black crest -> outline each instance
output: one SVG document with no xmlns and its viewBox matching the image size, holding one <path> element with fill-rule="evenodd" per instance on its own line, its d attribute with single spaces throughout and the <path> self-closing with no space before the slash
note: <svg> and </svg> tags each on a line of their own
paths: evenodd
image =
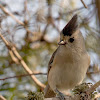
<svg viewBox="0 0 100 100">
<path fill-rule="evenodd" d="M 66 36 L 70 36 L 77 30 L 78 26 L 78 21 L 77 23 L 78 17 L 76 13 L 72 18 L 64 28 L 62 31 L 62 32 L 64 35 L 64 36 L 68 35 Z"/>
</svg>

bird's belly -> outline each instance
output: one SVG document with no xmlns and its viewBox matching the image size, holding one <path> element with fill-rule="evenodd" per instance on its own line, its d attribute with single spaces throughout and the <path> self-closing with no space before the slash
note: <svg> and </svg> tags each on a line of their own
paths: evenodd
<svg viewBox="0 0 100 100">
<path fill-rule="evenodd" d="M 58 65 L 57 67 L 57 65 L 52 68 L 51 69 L 49 73 L 48 79 L 50 87 L 54 90 L 54 89 L 58 88 L 60 91 L 65 90 L 72 89 L 73 88 L 77 85 L 81 83 L 85 76 L 87 69 L 84 69 L 83 71 L 84 65 L 83 67 L 81 63 L 81 65 L 73 64 L 70 63 L 69 65 L 68 63 L 66 64 L 63 63 L 62 65 Z"/>
</svg>

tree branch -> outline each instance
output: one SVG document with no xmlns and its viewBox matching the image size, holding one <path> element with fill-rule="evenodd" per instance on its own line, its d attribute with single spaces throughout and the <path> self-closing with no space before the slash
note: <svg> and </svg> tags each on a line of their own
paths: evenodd
<svg viewBox="0 0 100 100">
<path fill-rule="evenodd" d="M 29 76 L 34 75 L 47 75 L 47 73 L 37 72 L 35 72 L 31 74 L 25 74 L 13 76 L 8 77 L 0 79 L 0 80 L 4 80 L 2 81 L 13 78 L 17 78 Z"/>
<path fill-rule="evenodd" d="M 24 26 L 24 27 L 27 31 L 28 33 L 32 33 L 32 34 L 34 33 L 30 31 L 26 26 L 27 24 L 24 23 L 16 18 L 12 13 L 7 11 L 5 7 L 3 7 L 0 3 L 0 7 L 2 11 L 6 14 L 10 16 L 19 24 L 23 26 Z"/>
<path fill-rule="evenodd" d="M 19 61 L 22 66 L 26 71 L 28 74 L 32 74 L 33 72 L 29 69 L 28 65 L 27 65 L 19 54 L 15 47 L 11 44 L 13 43 L 8 42 L 3 36 L 0 32 L 0 36 L 6 45 L 8 49 L 8 51 L 9 49 L 11 53 L 12 52 L 16 57 Z M 33 80 L 39 87 L 44 88 L 45 88 L 45 85 L 40 82 L 34 75 L 31 75 L 31 77 Z M 15 61 L 15 63 L 16 63 L 16 62 Z"/>
<path fill-rule="evenodd" d="M 6 100 L 1 94 L 0 96 L 0 100 Z"/>
<path fill-rule="evenodd" d="M 100 80 L 92 86 L 87 92 L 89 94 L 94 91 L 96 90 L 96 88 L 100 86 Z"/>
<path fill-rule="evenodd" d="M 0 4 L 0 8 L 1 8 L 4 13 L 5 11 L 5 14 L 10 15 L 15 21 L 16 19 L 16 22 L 22 25 L 23 27 L 24 23 L 18 20 L 13 14 L 9 12 Z"/>
<path fill-rule="evenodd" d="M 83 0 L 81 0 L 81 1 L 85 8 L 88 8 L 84 2 Z"/>
</svg>

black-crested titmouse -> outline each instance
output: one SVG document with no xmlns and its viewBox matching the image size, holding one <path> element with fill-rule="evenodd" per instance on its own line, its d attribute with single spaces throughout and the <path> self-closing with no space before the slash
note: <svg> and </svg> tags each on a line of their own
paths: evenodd
<svg viewBox="0 0 100 100">
<path fill-rule="evenodd" d="M 79 29 L 78 22 L 78 16 L 76 15 L 74 15 L 67 25 L 64 27 L 60 34 L 60 42 L 58 44 L 59 46 L 53 54 L 48 65 L 48 77 L 47 75 L 48 80 L 48 84 L 44 92 L 45 92 L 45 97 L 54 97 L 56 92 L 59 96 L 61 100 L 64 100 L 64 97 L 62 93 L 63 91 L 71 89 L 75 87 L 75 86 L 80 84 L 83 80 L 85 76 L 90 63 L 90 58 L 86 50 L 85 45 L 84 39 Z"/>
</svg>

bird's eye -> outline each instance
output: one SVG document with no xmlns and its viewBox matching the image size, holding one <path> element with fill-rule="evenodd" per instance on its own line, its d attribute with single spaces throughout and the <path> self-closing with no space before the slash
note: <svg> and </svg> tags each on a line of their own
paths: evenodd
<svg viewBox="0 0 100 100">
<path fill-rule="evenodd" d="M 69 41 L 70 42 L 72 43 L 74 40 L 74 38 L 70 38 Z"/>
</svg>

